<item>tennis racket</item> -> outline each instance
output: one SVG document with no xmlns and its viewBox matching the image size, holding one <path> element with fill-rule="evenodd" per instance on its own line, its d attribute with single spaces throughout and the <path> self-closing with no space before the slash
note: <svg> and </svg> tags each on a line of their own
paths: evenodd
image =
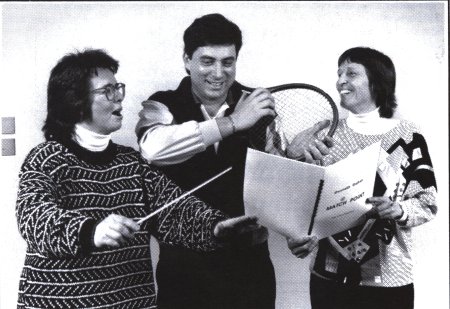
<svg viewBox="0 0 450 309">
<path fill-rule="evenodd" d="M 249 133 L 249 138 L 250 146 L 256 149 L 271 152 L 267 148 L 272 143 L 276 147 L 282 149 L 292 142 L 297 135 L 310 129 L 323 120 L 329 120 L 329 125 L 321 131 L 327 135 L 332 137 L 337 126 L 339 118 L 338 110 L 332 98 L 323 90 L 313 85 L 302 83 L 291 83 L 267 88 L 271 93 L 275 100 L 275 108 L 276 116 L 263 118 L 253 126 Z M 243 92 L 252 92 L 255 88 L 243 87 Z"/>
</svg>

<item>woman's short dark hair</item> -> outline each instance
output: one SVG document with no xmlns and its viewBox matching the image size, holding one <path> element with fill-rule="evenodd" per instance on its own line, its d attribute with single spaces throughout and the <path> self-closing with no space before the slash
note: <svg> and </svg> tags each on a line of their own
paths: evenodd
<svg viewBox="0 0 450 309">
<path fill-rule="evenodd" d="M 220 14 L 217 13 L 213 14 L 208 14 L 194 20 L 194 22 L 185 30 L 183 38 L 185 46 L 183 51 L 190 59 L 197 48 L 210 45 L 229 45 L 234 44 L 236 49 L 236 54 L 237 56 L 242 45 L 242 33 L 238 26 Z"/>
<path fill-rule="evenodd" d="M 396 78 L 396 74 L 394 64 L 390 58 L 377 50 L 366 47 L 356 47 L 347 50 L 338 58 L 338 66 L 339 66 L 346 61 L 357 63 L 364 66 L 368 77 L 370 90 L 373 97 L 379 110 L 380 117 L 391 118 L 397 105 L 395 96 Z"/>
<path fill-rule="evenodd" d="M 91 77 L 96 74 L 98 68 L 103 68 L 111 70 L 115 74 L 117 72 L 119 65 L 118 61 L 109 56 L 105 51 L 96 49 L 87 49 L 81 52 L 76 52 L 68 54 L 61 58 L 51 72 L 48 84 L 47 93 L 47 117 L 44 125 L 42 129 L 44 133 L 46 140 L 55 140 L 63 143 L 71 139 L 75 124 L 84 120 L 91 118 L 90 82 Z"/>
</svg>

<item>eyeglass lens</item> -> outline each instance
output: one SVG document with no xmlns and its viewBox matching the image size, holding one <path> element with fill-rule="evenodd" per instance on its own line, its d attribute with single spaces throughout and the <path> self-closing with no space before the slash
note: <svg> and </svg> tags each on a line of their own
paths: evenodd
<svg viewBox="0 0 450 309">
<path fill-rule="evenodd" d="M 110 85 L 105 88 L 105 94 L 108 100 L 113 100 L 117 94 L 121 94 L 119 95 L 123 98 L 125 95 L 125 85 L 122 83 L 118 83 L 114 85 Z"/>
</svg>

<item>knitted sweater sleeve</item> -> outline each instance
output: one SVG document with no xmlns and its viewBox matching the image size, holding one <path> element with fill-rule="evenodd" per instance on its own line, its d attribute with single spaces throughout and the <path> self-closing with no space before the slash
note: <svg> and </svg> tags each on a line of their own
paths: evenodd
<svg viewBox="0 0 450 309">
<path fill-rule="evenodd" d="M 437 192 L 437 187 L 433 168 L 425 139 L 416 126 L 412 134 L 412 141 L 406 148 L 408 151 L 408 159 L 404 164 L 404 173 L 406 180 L 405 189 L 402 197 L 400 203 L 403 209 L 407 214 L 407 220 L 404 225 L 406 227 L 412 227 L 420 225 L 429 221 L 434 218 L 437 212 L 436 196 Z"/>
<path fill-rule="evenodd" d="M 218 222 L 227 218 L 225 214 L 217 210 L 211 208 L 191 194 L 161 212 L 151 220 L 154 235 L 159 240 L 168 244 L 181 246 L 199 251 L 210 251 L 216 249 L 219 245 L 213 234 L 214 228 Z M 172 201 L 184 193 L 181 189 L 156 168 L 151 167 L 147 164 L 143 163 L 143 167 L 145 171 L 144 182 L 148 202 L 150 207 L 149 212 L 152 212 L 162 207 L 166 204 Z"/>
<path fill-rule="evenodd" d="M 23 163 L 19 175 L 19 183 L 16 207 L 16 215 L 19 231 L 27 243 L 28 251 L 35 252 L 44 256 L 53 258 L 74 257 L 82 253 L 80 238 L 81 229 L 84 224 L 88 225 L 92 220 L 83 216 L 78 211 L 70 211 L 62 207 L 62 200 L 58 191 L 57 176 L 57 170 L 65 166 L 58 159 L 61 153 L 61 149 L 53 144 L 44 143 L 32 150 Z"/>
</svg>

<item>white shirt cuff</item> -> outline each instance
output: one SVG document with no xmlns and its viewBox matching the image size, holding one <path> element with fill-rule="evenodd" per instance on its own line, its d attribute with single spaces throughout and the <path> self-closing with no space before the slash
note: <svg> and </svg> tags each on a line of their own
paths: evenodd
<svg viewBox="0 0 450 309">
<path fill-rule="evenodd" d="M 203 141 L 206 147 L 214 144 L 221 141 L 222 137 L 220 133 L 219 128 L 215 119 L 210 119 L 212 120 L 207 120 L 199 123 L 198 126 L 203 139 Z"/>
</svg>

